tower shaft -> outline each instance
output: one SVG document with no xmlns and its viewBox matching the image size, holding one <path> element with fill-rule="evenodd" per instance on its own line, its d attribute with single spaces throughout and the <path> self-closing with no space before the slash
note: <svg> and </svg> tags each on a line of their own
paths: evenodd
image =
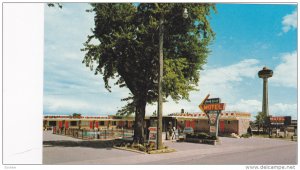
<svg viewBox="0 0 300 170">
<path fill-rule="evenodd" d="M 263 97 L 262 112 L 265 113 L 268 117 L 269 115 L 268 100 L 268 78 L 263 78 Z"/>
</svg>

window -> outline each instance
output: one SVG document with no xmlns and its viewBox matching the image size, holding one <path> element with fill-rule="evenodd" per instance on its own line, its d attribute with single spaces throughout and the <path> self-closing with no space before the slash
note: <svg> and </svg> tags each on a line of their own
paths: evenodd
<svg viewBox="0 0 300 170">
<path fill-rule="evenodd" d="M 112 121 L 112 126 L 116 126 L 116 121 Z"/>
<path fill-rule="evenodd" d="M 229 124 L 232 122 L 228 120 L 226 121 L 228 125 Z"/>
<path fill-rule="evenodd" d="M 56 126 L 56 121 L 49 121 L 49 126 Z"/>
<path fill-rule="evenodd" d="M 77 126 L 77 121 L 71 121 L 70 124 L 70 126 Z"/>
<path fill-rule="evenodd" d="M 105 124 L 104 121 L 99 121 L 99 125 L 102 126 L 106 125 Z"/>
</svg>

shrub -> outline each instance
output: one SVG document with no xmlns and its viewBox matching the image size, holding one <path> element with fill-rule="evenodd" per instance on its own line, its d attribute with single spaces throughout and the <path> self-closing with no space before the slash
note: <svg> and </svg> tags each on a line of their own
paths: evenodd
<svg viewBox="0 0 300 170">
<path fill-rule="evenodd" d="M 147 151 L 151 151 L 156 149 L 155 144 L 154 142 L 150 142 L 147 146 L 146 144 L 146 149 Z"/>
<path fill-rule="evenodd" d="M 218 140 L 218 137 L 214 136 L 210 136 L 206 139 L 214 140 Z"/>
<path fill-rule="evenodd" d="M 246 138 L 252 137 L 251 136 L 251 135 L 247 133 L 248 134 L 242 134 L 241 137 Z"/>
<path fill-rule="evenodd" d="M 186 134 L 186 138 L 193 138 L 196 137 L 192 134 Z"/>
<path fill-rule="evenodd" d="M 200 139 L 208 139 L 209 137 L 209 135 L 205 133 L 199 133 L 198 135 L 197 133 L 197 138 Z"/>
<path fill-rule="evenodd" d="M 195 134 L 187 134 L 186 137 L 187 138 L 204 139 L 215 140 L 218 140 L 218 137 L 214 136 L 211 136 L 206 133 L 202 132 L 201 133 Z"/>
<path fill-rule="evenodd" d="M 139 143 L 138 149 L 141 151 L 145 152 L 147 149 L 146 147 L 140 144 Z"/>
</svg>

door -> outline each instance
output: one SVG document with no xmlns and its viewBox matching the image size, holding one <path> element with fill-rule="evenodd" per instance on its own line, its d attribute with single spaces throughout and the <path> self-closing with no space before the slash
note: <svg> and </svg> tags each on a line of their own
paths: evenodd
<svg viewBox="0 0 300 170">
<path fill-rule="evenodd" d="M 185 122 L 185 127 L 190 127 L 190 122 L 191 121 L 187 120 Z"/>
<path fill-rule="evenodd" d="M 196 120 L 192 120 L 191 122 L 191 126 L 195 131 L 195 126 L 196 122 L 195 124 Z"/>
<path fill-rule="evenodd" d="M 93 129 L 93 121 L 90 121 L 90 129 Z"/>
<path fill-rule="evenodd" d="M 219 129 L 220 133 L 224 133 L 225 131 L 225 124 L 224 120 L 220 120 L 219 123 Z"/>
<path fill-rule="evenodd" d="M 69 127 L 69 122 L 67 121 L 65 121 L 65 128 L 68 129 Z"/>
</svg>

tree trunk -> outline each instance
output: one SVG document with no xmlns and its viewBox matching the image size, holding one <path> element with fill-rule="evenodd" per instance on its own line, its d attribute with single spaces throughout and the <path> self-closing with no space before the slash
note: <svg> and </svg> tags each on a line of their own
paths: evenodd
<svg viewBox="0 0 300 170">
<path fill-rule="evenodd" d="M 133 141 L 134 143 L 138 143 L 143 144 L 144 142 L 144 122 L 145 114 L 146 104 L 146 100 L 144 99 L 139 99 L 141 100 L 137 101 L 135 117 L 134 130 L 134 136 Z"/>
</svg>

